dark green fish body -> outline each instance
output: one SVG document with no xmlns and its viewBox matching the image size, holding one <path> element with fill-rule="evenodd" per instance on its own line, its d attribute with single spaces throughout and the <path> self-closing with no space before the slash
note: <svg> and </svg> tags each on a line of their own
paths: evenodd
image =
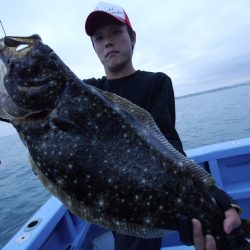
<svg viewBox="0 0 250 250">
<path fill-rule="evenodd" d="M 32 168 L 44 185 L 56 196 L 75 214 L 91 222 L 121 233 L 146 238 L 164 236 L 168 230 L 179 230 L 178 220 L 183 216 L 199 219 L 202 223 L 205 233 L 209 233 L 215 236 L 219 250 L 227 249 L 231 250 L 250 249 L 242 231 L 228 236 L 224 234 L 223 228 L 224 214 L 210 194 L 210 190 L 214 187 L 215 183 L 211 176 L 196 164 L 179 153 L 171 146 L 158 129 L 149 113 L 126 100 L 113 94 L 99 90 L 83 83 L 69 69 L 49 47 L 43 44 L 38 36 L 34 36 L 26 38 L 8 37 L 0 41 L 0 116 L 9 119 L 15 127 L 19 135 L 29 150 Z M 21 51 L 15 51 L 18 43 L 29 45 Z"/>
</svg>

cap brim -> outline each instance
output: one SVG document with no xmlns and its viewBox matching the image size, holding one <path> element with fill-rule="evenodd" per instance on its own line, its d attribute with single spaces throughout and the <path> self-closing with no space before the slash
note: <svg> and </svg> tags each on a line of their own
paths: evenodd
<svg viewBox="0 0 250 250">
<path fill-rule="evenodd" d="M 98 27 L 100 27 L 104 22 L 105 21 L 109 21 L 109 20 L 114 22 L 114 21 L 120 24 L 125 24 L 125 21 L 123 21 L 120 19 L 106 12 L 102 11 L 93 11 L 87 18 L 85 24 L 85 30 L 87 34 L 87 35 L 92 36 Z"/>
</svg>

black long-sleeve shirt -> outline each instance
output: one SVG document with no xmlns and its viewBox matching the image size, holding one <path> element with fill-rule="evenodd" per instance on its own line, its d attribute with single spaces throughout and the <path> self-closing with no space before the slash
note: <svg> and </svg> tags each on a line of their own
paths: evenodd
<svg viewBox="0 0 250 250">
<path fill-rule="evenodd" d="M 92 78 L 83 81 L 88 84 L 94 86 L 100 89 L 114 93 L 120 96 L 129 100 L 135 104 L 145 109 L 151 114 L 160 130 L 170 143 L 179 151 L 185 155 L 181 141 L 177 132 L 175 128 L 175 100 L 173 88 L 171 79 L 167 75 L 163 73 L 155 73 L 143 71 L 138 71 L 137 71 L 131 75 L 119 79 L 109 80 L 105 77 L 98 79 Z"/>
</svg>

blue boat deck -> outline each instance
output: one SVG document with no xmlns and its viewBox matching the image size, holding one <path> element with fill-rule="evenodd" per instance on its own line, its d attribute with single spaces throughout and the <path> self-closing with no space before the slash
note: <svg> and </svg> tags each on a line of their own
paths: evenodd
<svg viewBox="0 0 250 250">
<path fill-rule="evenodd" d="M 48 250 L 53 249 L 77 249 L 88 250 L 92 249 L 113 250 L 113 241 L 111 232 L 86 222 L 69 212 L 57 198 L 51 197 L 32 217 L 17 233 L 2 250 L 25 249 L 33 250 L 38 249 Z M 199 164 L 212 174 L 219 187 L 223 189 L 230 194 L 243 209 L 242 218 L 250 218 L 250 138 L 240 140 L 227 142 L 208 146 L 188 151 L 188 156 Z M 178 238 L 178 234 L 174 232 L 163 238 L 162 245 L 162 250 L 187 250 L 194 249 L 194 247 L 183 246 Z"/>
</svg>

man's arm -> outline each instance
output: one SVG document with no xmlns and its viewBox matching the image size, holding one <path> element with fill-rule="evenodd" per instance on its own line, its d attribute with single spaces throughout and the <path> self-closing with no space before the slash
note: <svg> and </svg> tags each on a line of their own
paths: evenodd
<svg viewBox="0 0 250 250">
<path fill-rule="evenodd" d="M 157 125 L 163 134 L 172 145 L 176 149 L 180 152 L 185 155 L 181 141 L 175 127 L 175 121 L 176 117 L 175 112 L 175 99 L 174 92 L 171 79 L 166 75 L 162 73 L 155 83 L 151 98 L 151 106 L 149 110 L 155 121 Z"/>
</svg>

